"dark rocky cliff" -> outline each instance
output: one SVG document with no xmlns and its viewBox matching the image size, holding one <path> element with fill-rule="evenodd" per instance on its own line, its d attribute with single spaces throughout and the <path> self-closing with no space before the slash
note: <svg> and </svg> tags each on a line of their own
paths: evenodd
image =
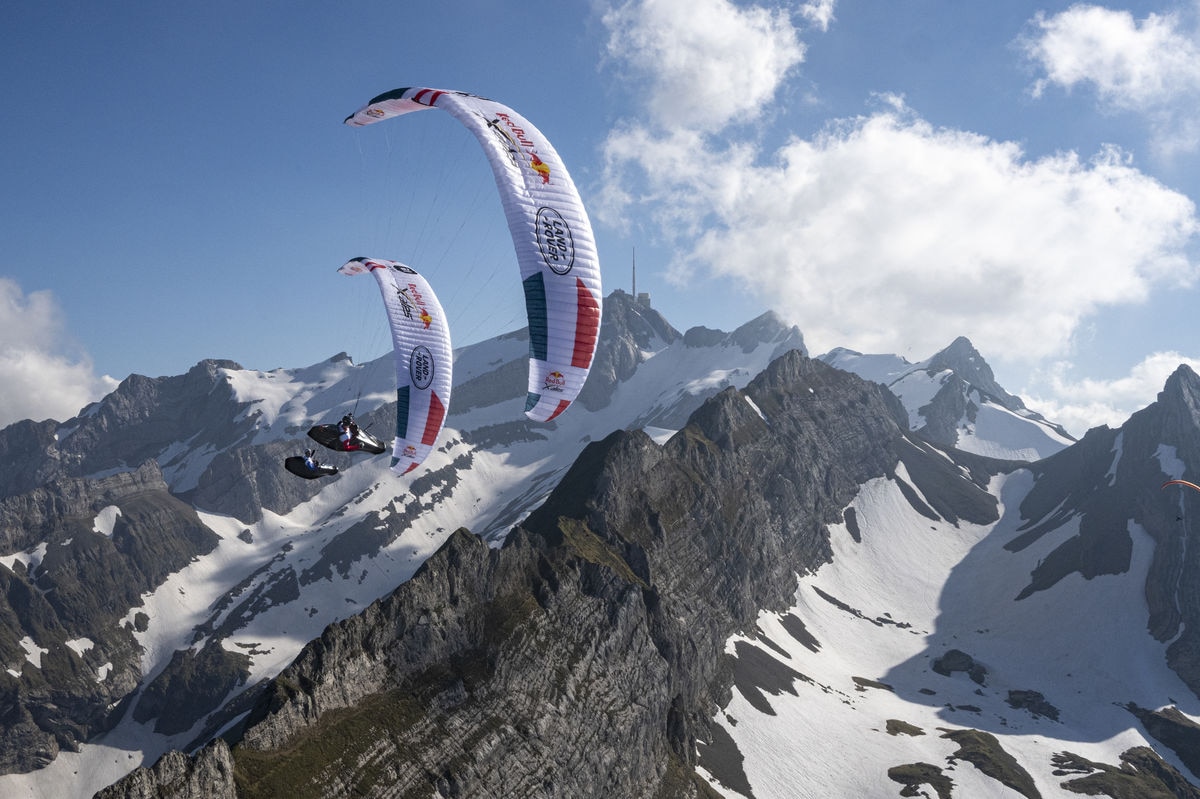
<svg viewBox="0 0 1200 799">
<path fill-rule="evenodd" d="M 102 796 L 540 796 L 704 796 L 709 790 L 694 770 L 698 741 L 708 739 L 708 721 L 730 693 L 733 668 L 724 646 L 729 634 L 751 627 L 760 608 L 785 608 L 795 589 L 795 576 L 829 559 L 826 524 L 835 522 L 863 480 L 893 473 L 902 457 L 917 487 L 949 513 L 994 519 L 994 501 L 960 470 L 904 434 L 905 413 L 888 391 L 791 351 L 740 392 L 729 388 L 704 404 L 684 429 L 661 448 L 641 432 L 619 432 L 588 446 L 547 502 L 496 550 L 461 530 L 406 583 L 359 615 L 330 626 L 287 669 L 260 690 L 242 727 L 230 734 L 236 788 L 222 777 L 230 751 L 218 741 L 184 764 L 174 755 L 104 791 Z M 961 484 L 950 492 L 920 482 L 945 479 L 949 468 Z M 218 775 L 197 792 L 196 774 Z"/>
<path fill-rule="evenodd" d="M 1200 549 L 1192 530 L 1200 519 L 1200 494 L 1186 489 L 1160 490 L 1158 485 L 1173 475 L 1164 470 L 1175 461 L 1184 466 L 1183 479 L 1200 481 L 1195 460 L 1200 452 L 1200 376 L 1185 366 L 1178 367 L 1152 405 L 1134 414 L 1120 429 L 1092 428 L 1077 445 L 1031 466 L 1039 480 L 1021 506 L 1022 516 L 1030 521 L 1007 547 L 1017 552 L 1060 526 L 1071 516 L 1079 516 L 1078 532 L 1054 549 L 1034 571 L 1022 597 L 1051 586 L 1075 571 L 1085 578 L 1128 571 L 1133 547 L 1131 525 L 1137 525 L 1155 540 L 1154 553 L 1146 583 L 1150 631 L 1159 641 L 1173 641 L 1168 649 L 1168 663 L 1194 691 L 1200 692 L 1200 582 L 1188 578 L 1200 572 Z"/>
<path fill-rule="evenodd" d="M 12 571 L 0 567 L 0 652 L 15 679 L 4 679 L 0 697 L 5 733 L 0 739 L 0 773 L 33 770 L 52 760 L 61 748 L 72 749 L 119 719 L 125 705 L 118 704 L 142 679 L 137 644 L 123 617 L 140 602 L 140 596 L 197 556 L 213 549 L 217 539 L 188 505 L 171 496 L 153 460 L 138 469 L 94 480 L 60 479 L 28 493 L 0 500 L 0 538 L 10 552 L 44 543 L 41 559 L 17 560 Z M 28 637 L 44 649 L 38 669 L 27 662 L 20 641 Z M 111 534 L 96 530 L 96 515 L 106 508 L 115 508 Z M 68 641 L 89 641 L 87 648 L 70 647 Z"/>
<path fill-rule="evenodd" d="M 153 378 L 132 374 L 112 394 L 85 409 L 81 416 L 63 423 L 25 421 L 0 430 L 0 461 L 9 466 L 0 472 L 0 498 L 19 496 L 55 480 L 101 476 L 112 472 L 129 471 L 152 459 L 158 462 L 163 472 L 198 470 L 196 485 L 170 485 L 171 491 L 197 507 L 251 522 L 261 518 L 263 508 L 282 513 L 312 497 L 319 487 L 289 478 L 276 466 L 285 456 L 297 453 L 295 441 L 274 441 L 264 444 L 252 444 L 260 411 L 237 399 L 224 369 L 241 370 L 237 363 L 221 360 L 204 360 L 183 375 Z M 388 405 L 363 415 L 360 422 L 386 429 Z M 300 439 L 305 430 L 295 429 L 290 433 Z"/>
</svg>

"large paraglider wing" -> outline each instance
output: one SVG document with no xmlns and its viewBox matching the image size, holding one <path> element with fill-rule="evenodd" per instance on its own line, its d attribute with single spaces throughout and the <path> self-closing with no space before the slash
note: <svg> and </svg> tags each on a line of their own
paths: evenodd
<svg viewBox="0 0 1200 799">
<path fill-rule="evenodd" d="M 1172 479 L 1163 483 L 1161 487 L 1164 488 L 1171 485 L 1178 485 L 1184 487 L 1190 488 L 1199 492 L 1200 492 L 1200 485 L 1181 479 Z"/>
<path fill-rule="evenodd" d="M 305 459 L 300 456 L 293 456 L 285 459 L 284 464 L 286 470 L 297 476 L 306 479 L 316 479 L 321 477 L 333 475 L 338 473 L 337 467 L 319 464 L 315 467 L 310 467 L 305 463 Z"/>
<path fill-rule="evenodd" d="M 602 309 L 599 261 L 591 225 L 575 185 L 551 143 L 527 120 L 503 104 L 468 94 L 425 88 L 402 88 L 380 95 L 345 120 L 348 125 L 360 126 L 430 107 L 442 108 L 471 130 L 484 148 L 498 186 L 524 286 L 530 341 L 530 366 L 525 414 L 536 421 L 549 421 L 563 412 L 578 395 L 587 377 L 597 345 Z"/>
<path fill-rule="evenodd" d="M 452 349 L 448 325 L 441 306 L 428 282 L 412 268 L 398 262 L 371 258 L 356 258 L 343 265 L 338 271 L 349 275 L 370 273 L 375 276 L 384 302 L 392 334 L 397 378 L 397 424 L 393 447 L 392 470 L 404 474 L 416 468 L 432 450 L 442 428 L 449 403 L 452 378 Z"/>
</svg>

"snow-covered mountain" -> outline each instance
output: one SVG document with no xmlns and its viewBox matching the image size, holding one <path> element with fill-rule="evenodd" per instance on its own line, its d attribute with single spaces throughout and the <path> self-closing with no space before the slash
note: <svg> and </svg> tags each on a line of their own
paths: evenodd
<svg viewBox="0 0 1200 799">
<path fill-rule="evenodd" d="M 0 617 L 1 688 L 11 708 L 0 795 L 85 796 L 171 749 L 190 749 L 257 718 L 260 739 L 296 699 L 322 697 L 301 715 L 315 717 L 331 700 L 315 688 L 323 678 L 302 663 L 330 669 L 343 701 L 372 682 L 370 642 L 401 633 L 389 659 L 409 650 L 411 636 L 433 632 L 414 658 L 437 670 L 462 668 L 468 695 L 514 673 L 498 649 L 478 675 L 462 653 L 486 650 L 475 622 L 458 629 L 453 609 L 489 587 L 524 584 L 484 571 L 531 563 L 536 601 L 569 625 L 535 628 L 563 639 L 584 634 L 647 603 L 677 608 L 674 617 L 651 611 L 649 661 L 624 673 L 641 685 L 667 661 L 682 704 L 641 732 L 650 773 L 692 768 L 714 781 L 663 795 L 895 795 L 903 786 L 886 778 L 891 767 L 942 762 L 955 746 L 934 729 L 1033 730 L 1041 745 L 1006 742 L 1046 795 L 1057 795 L 1045 752 L 1054 745 L 1111 765 L 1134 743 L 1149 742 L 1178 769 L 1180 758 L 1145 733 L 1152 723 L 1103 703 L 1122 702 L 1153 711 L 1171 703 L 1191 714 L 1186 652 L 1168 669 L 1162 654 L 1191 605 L 1175 590 L 1151 606 L 1155 639 L 1146 634 L 1145 600 L 1179 572 L 1147 569 L 1143 548 L 1104 561 L 1088 534 L 1112 522 L 1111 507 L 1081 500 L 1111 488 L 1112 448 L 1070 439 L 996 385 L 982 357 L 963 338 L 923 364 L 836 351 L 823 359 L 893 389 L 895 396 L 807 361 L 801 334 L 770 313 L 730 333 L 698 328 L 681 335 L 654 311 L 618 291 L 607 299 L 597 363 L 577 407 L 547 426 L 524 420 L 526 340 L 519 332 L 457 351 L 454 392 L 442 444 L 411 483 L 390 475 L 385 460 L 329 453 L 343 472 L 312 484 L 289 477 L 278 464 L 304 446 L 304 429 L 353 409 L 367 428 L 384 432 L 393 413 L 390 356 L 359 366 L 343 355 L 305 369 L 257 372 L 226 362 L 203 362 L 180 378 L 133 378 L 72 421 L 16 424 L 0 432 L 0 577 L 8 600 Z M 1058 680 L 1032 678 L 1074 651 L 1100 657 L 1081 615 L 1099 606 L 1131 654 L 1096 688 L 1081 661 L 1080 696 L 1069 703 Z M 674 515 L 637 508 L 662 473 L 681 468 L 694 502 Z M 1102 603 L 1064 602 L 1058 595 L 1076 563 L 1083 578 L 1121 579 L 1125 588 Z M 782 757 L 780 744 L 826 752 L 829 764 L 846 763 L 840 745 L 870 754 L 835 780 L 806 758 Z M 590 683 L 575 672 L 624 658 L 580 639 L 590 655 L 561 663 L 570 694 Z M 491 624 L 518 631 L 529 610 L 481 595 Z M 677 653 L 707 636 L 729 653 L 732 672 Z M 1071 732 L 1026 721 L 1035 693 L 1071 720 Z M 617 513 L 661 531 L 641 541 L 622 525 L 596 526 L 593 516 Z M 735 681 L 715 715 L 694 714 L 707 704 L 725 672 Z M 411 614 L 386 636 L 378 625 L 390 601 Z M 482 795 L 479 773 L 446 773 L 468 795 Z M 672 539 L 698 524 L 709 544 L 679 549 Z M 1149 669 L 1137 691 L 1115 692 L 1137 662 Z M 1172 477 L 1191 459 L 1191 444 L 1173 444 Z M 563 566 L 561 537 L 593 567 Z M 589 627 L 587 592 L 612 605 Z M 553 599 L 584 574 L 583 593 L 565 605 Z M 1041 651 L 1051 653 L 1020 666 L 1018 638 Z M 706 612 L 715 563 L 723 609 Z M 644 443 L 612 443 L 612 431 L 647 431 Z M 581 710 L 556 693 L 549 701 L 565 720 Z M 491 557 L 474 550 L 462 528 L 490 542 Z M 193 780 L 201 773 L 172 757 L 163 762 Z M 724 451 L 745 446 L 759 454 L 742 464 Z M 1150 547 L 1156 553 L 1187 541 L 1179 532 Z M 928 660 L 952 675 L 926 685 Z M 1000 719 L 971 727 L 971 706 Z M 1009 796 L 981 777 L 981 796 Z M 1141 508 L 1164 500 L 1154 492 L 1136 495 Z M 625 449 L 630 460 L 610 473 L 608 463 Z M 653 743 L 660 721 L 671 753 Z M 1197 427 L 1182 414 L 1171 435 Z M 283 692 L 268 704 L 256 685 Z M 615 628 L 640 641 L 629 619 Z M 580 528 L 554 519 L 592 518 Z"/>
<path fill-rule="evenodd" d="M 1020 398 L 1010 394 L 997 383 L 989 366 L 967 338 L 961 336 L 943 350 L 923 362 L 913 364 L 898 355 L 865 355 L 842 347 L 820 356 L 821 360 L 886 386 L 902 400 L 909 412 L 910 428 L 929 440 L 965 451 L 1002 459 L 1036 460 L 1053 454 L 1075 441 L 1064 429 L 1025 407 Z"/>
<path fill-rule="evenodd" d="M 794 789 L 801 779 L 833 796 L 895 796 L 904 785 L 938 796 L 1199 796 L 1200 676 L 1194 657 L 1196 555 L 1187 553 L 1200 496 L 1159 489 L 1164 479 L 1194 474 L 1200 379 L 1182 366 L 1155 403 L 1118 430 L 1099 428 L 1061 455 L 988 479 L 987 490 L 996 501 L 996 518 L 980 523 L 929 512 L 906 486 L 921 482 L 903 471 L 866 482 L 847 510 L 847 523 L 831 526 L 832 562 L 801 578 L 792 607 L 761 613 L 753 629 L 727 642 L 743 672 L 731 701 L 717 714 L 710 773 L 729 796 L 782 797 L 820 795 Z M 780 757 L 782 751 L 804 751 L 803 761 Z M 853 752 L 856 768 L 844 768 L 846 753 Z"/>
<path fill-rule="evenodd" d="M 365 428 L 385 432 L 394 413 L 394 375 L 391 355 L 358 366 L 344 353 L 308 368 L 255 371 L 227 361 L 203 361 L 182 377 L 131 377 L 110 395 L 67 422 L 19 423 L 0 432 L 0 565 L 6 591 L 34 589 L 38 608 L 33 622 L 9 613 L 0 618 L 0 651 L 19 724 L 10 727 L 0 764 L 24 775 L 0 776 L 0 794 L 13 790 L 48 796 L 87 795 L 141 763 L 211 732 L 206 717 L 226 699 L 278 671 L 330 623 L 354 614 L 404 581 L 459 527 L 469 529 L 498 545 L 511 528 L 543 500 L 586 443 L 619 428 L 642 427 L 665 436 L 705 399 L 727 386 L 743 386 L 778 354 L 804 345 L 800 333 L 769 314 L 730 333 L 698 328 L 681 335 L 654 310 L 617 291 L 607 299 L 599 351 L 579 408 L 548 425 L 529 423 L 522 414 L 528 346 L 523 330 L 456 351 L 454 392 L 441 445 L 411 482 L 389 473 L 386 459 L 326 452 L 343 470 L 332 480 L 302 482 L 280 469 L 281 459 L 305 448 L 307 427 L 354 410 Z M 64 681 L 47 724 L 39 707 L 51 698 L 36 689 Z"/>
</svg>

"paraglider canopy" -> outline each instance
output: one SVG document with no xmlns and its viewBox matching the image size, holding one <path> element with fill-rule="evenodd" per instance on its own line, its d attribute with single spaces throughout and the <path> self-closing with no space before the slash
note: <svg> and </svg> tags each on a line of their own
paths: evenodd
<svg viewBox="0 0 1200 799">
<path fill-rule="evenodd" d="M 379 95 L 344 120 L 348 125 L 363 126 L 415 111 L 441 107 L 469 129 L 484 148 L 500 194 L 517 259 L 525 297 L 531 353 L 525 414 L 534 421 L 549 421 L 563 412 L 575 399 L 584 385 L 597 345 L 601 316 L 601 283 L 598 257 L 590 222 L 574 183 L 550 141 L 529 121 L 504 104 L 461 92 L 424 88 L 401 88 Z"/>
<path fill-rule="evenodd" d="M 1190 488 L 1196 491 L 1200 492 L 1200 486 L 1192 482 L 1180 479 L 1174 479 L 1166 481 L 1162 484 L 1161 489 L 1171 485 L 1177 485 Z"/>
<path fill-rule="evenodd" d="M 453 360 L 449 328 L 441 305 L 428 281 L 415 270 L 400 262 L 371 258 L 354 258 L 337 270 L 346 275 L 374 274 L 381 293 L 392 335 L 397 387 L 396 433 L 393 445 L 392 470 L 404 475 L 416 468 L 430 453 L 443 426 L 450 398 Z M 356 438 L 365 450 L 383 452 L 382 444 L 359 428 Z M 308 434 L 318 441 L 325 432 L 314 427 Z M 337 425 L 329 425 L 335 438 L 341 435 Z"/>
</svg>

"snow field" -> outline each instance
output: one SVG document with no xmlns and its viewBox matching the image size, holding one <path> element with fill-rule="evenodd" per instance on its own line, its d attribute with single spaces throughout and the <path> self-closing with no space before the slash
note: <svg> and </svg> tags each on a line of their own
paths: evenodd
<svg viewBox="0 0 1200 799">
<path fill-rule="evenodd" d="M 962 760 L 948 761 L 959 747 L 938 729 L 977 729 L 990 733 L 1029 772 L 1044 797 L 1071 797 L 1052 773 L 1051 754 L 1065 750 L 1115 766 L 1122 751 L 1149 742 L 1135 717 L 1118 705 L 1131 701 L 1153 709 L 1178 699 L 1184 712 L 1195 714 L 1195 697 L 1165 665 L 1164 648 L 1146 633 L 1147 606 L 1141 592 L 1152 551 L 1150 536 L 1131 526 L 1135 552 L 1129 573 L 1086 581 L 1076 574 L 1020 602 L 1014 601 L 1039 558 L 1075 531 L 1074 524 L 1053 532 L 1018 554 L 1002 549 L 1022 523 L 1017 508 L 1033 484 L 1029 471 L 994 479 L 991 490 L 1002 503 L 1000 521 L 991 526 L 955 525 L 918 515 L 890 479 L 876 479 L 864 485 L 853 503 L 863 542 L 855 543 L 844 524 L 831 527 L 834 561 L 799 579 L 794 613 L 820 645 L 814 653 L 785 630 L 782 614 L 762 613 L 757 627 L 787 658 L 760 642 L 761 649 L 813 681 L 796 680 L 792 692 L 766 696 L 775 715 L 761 713 L 735 688 L 733 702 L 714 717 L 737 742 L 755 798 L 768 799 L 803 796 L 896 797 L 902 786 L 886 777 L 889 767 L 921 761 L 938 766 L 954 781 L 956 797 L 1013 797 L 1019 795 Z M 960 671 L 947 678 L 931 670 L 933 660 L 952 648 L 960 648 L 989 670 L 983 687 Z M 1039 690 L 1060 713 L 1058 722 L 1007 705 L 1008 689 Z M 889 718 L 916 726 L 925 735 L 887 734 Z M 861 612 L 863 619 L 824 600 L 817 589 Z M 1159 754 L 1187 774 L 1174 754 L 1159 744 Z M 892 687 L 859 687 L 854 676 Z M 796 786 L 821 786 L 806 794 Z M 728 797 L 740 794 L 718 785 Z"/>
</svg>

